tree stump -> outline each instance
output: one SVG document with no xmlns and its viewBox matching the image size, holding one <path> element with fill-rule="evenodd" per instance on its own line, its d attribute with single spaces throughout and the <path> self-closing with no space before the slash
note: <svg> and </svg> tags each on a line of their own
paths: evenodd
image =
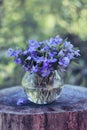
<svg viewBox="0 0 87 130">
<path fill-rule="evenodd" d="M 64 85 L 63 89 L 59 98 L 54 102 L 48 105 L 37 105 L 30 102 L 29 102 L 26 104 L 21 106 L 17 106 L 16 104 L 18 99 L 23 98 L 27 99 L 26 98 L 26 96 L 22 88 L 19 86 L 14 87 L 0 90 L 0 130 L 87 130 L 87 89 L 83 87 L 74 86 L 68 85 Z"/>
</svg>

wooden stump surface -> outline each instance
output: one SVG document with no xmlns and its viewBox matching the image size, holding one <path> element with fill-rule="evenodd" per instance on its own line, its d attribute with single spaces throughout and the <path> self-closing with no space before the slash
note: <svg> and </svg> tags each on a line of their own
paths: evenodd
<svg viewBox="0 0 87 130">
<path fill-rule="evenodd" d="M 48 105 L 37 105 L 30 102 L 22 106 L 18 106 L 16 105 L 18 100 L 22 98 L 27 99 L 27 98 L 21 86 L 18 86 L 0 90 L 0 130 L 87 130 L 87 89 L 83 87 L 68 85 L 64 85 L 63 89 L 59 98 L 54 102 Z"/>
</svg>

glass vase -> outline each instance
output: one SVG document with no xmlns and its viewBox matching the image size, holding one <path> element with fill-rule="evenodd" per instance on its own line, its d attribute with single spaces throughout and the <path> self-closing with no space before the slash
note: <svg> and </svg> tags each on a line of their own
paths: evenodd
<svg viewBox="0 0 87 130">
<path fill-rule="evenodd" d="M 36 104 L 46 104 L 51 103 L 57 99 L 60 95 L 61 89 L 62 91 L 63 81 L 59 73 L 57 72 L 59 71 L 54 71 L 50 76 L 46 77 L 44 77 L 44 78 L 35 73 L 31 74 L 28 72 L 26 72 L 24 76 L 22 81 L 22 85 L 27 96 L 30 101 Z"/>
</svg>

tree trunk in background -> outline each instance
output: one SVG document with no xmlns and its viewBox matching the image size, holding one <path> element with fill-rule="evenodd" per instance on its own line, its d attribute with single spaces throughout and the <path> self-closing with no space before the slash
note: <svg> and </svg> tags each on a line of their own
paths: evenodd
<svg viewBox="0 0 87 130">
<path fill-rule="evenodd" d="M 26 100 L 26 96 L 22 88 L 20 87 L 14 87 L 0 90 L 0 130 L 87 130 L 87 89 L 85 88 L 74 86 L 69 85 L 65 85 L 63 88 L 61 95 L 56 101 L 51 104 L 47 105 L 36 105 L 30 102 L 28 102 L 23 106 L 17 106 L 16 104 L 17 100 L 21 98 L 25 98 Z"/>
<path fill-rule="evenodd" d="M 4 4 L 3 3 L 3 0 L 0 0 L 0 5 Z"/>
<path fill-rule="evenodd" d="M 26 10 L 25 2 L 26 4 L 26 0 L 21 0 L 20 5 L 20 6 L 22 13 L 23 17 L 22 15 L 23 19 L 21 22 L 22 30 L 24 38 L 24 42 L 29 39 L 28 38 L 29 35 L 26 29 L 27 27 L 28 29 L 28 24 L 27 26 L 28 23 L 26 22 L 30 20 L 28 19 L 27 18 L 26 13 L 25 8 Z"/>
</svg>

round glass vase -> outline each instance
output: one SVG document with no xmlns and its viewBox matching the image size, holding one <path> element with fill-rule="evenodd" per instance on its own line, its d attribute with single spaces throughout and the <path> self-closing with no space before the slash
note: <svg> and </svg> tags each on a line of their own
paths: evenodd
<svg viewBox="0 0 87 130">
<path fill-rule="evenodd" d="M 59 71 L 55 71 L 48 77 L 44 77 L 44 78 L 35 73 L 31 74 L 28 72 L 26 72 L 22 80 L 22 85 L 27 96 L 30 101 L 36 104 L 47 104 L 51 103 L 57 99 L 60 95 L 60 93 L 62 89 L 63 84 L 62 79 L 58 72 Z"/>
</svg>

